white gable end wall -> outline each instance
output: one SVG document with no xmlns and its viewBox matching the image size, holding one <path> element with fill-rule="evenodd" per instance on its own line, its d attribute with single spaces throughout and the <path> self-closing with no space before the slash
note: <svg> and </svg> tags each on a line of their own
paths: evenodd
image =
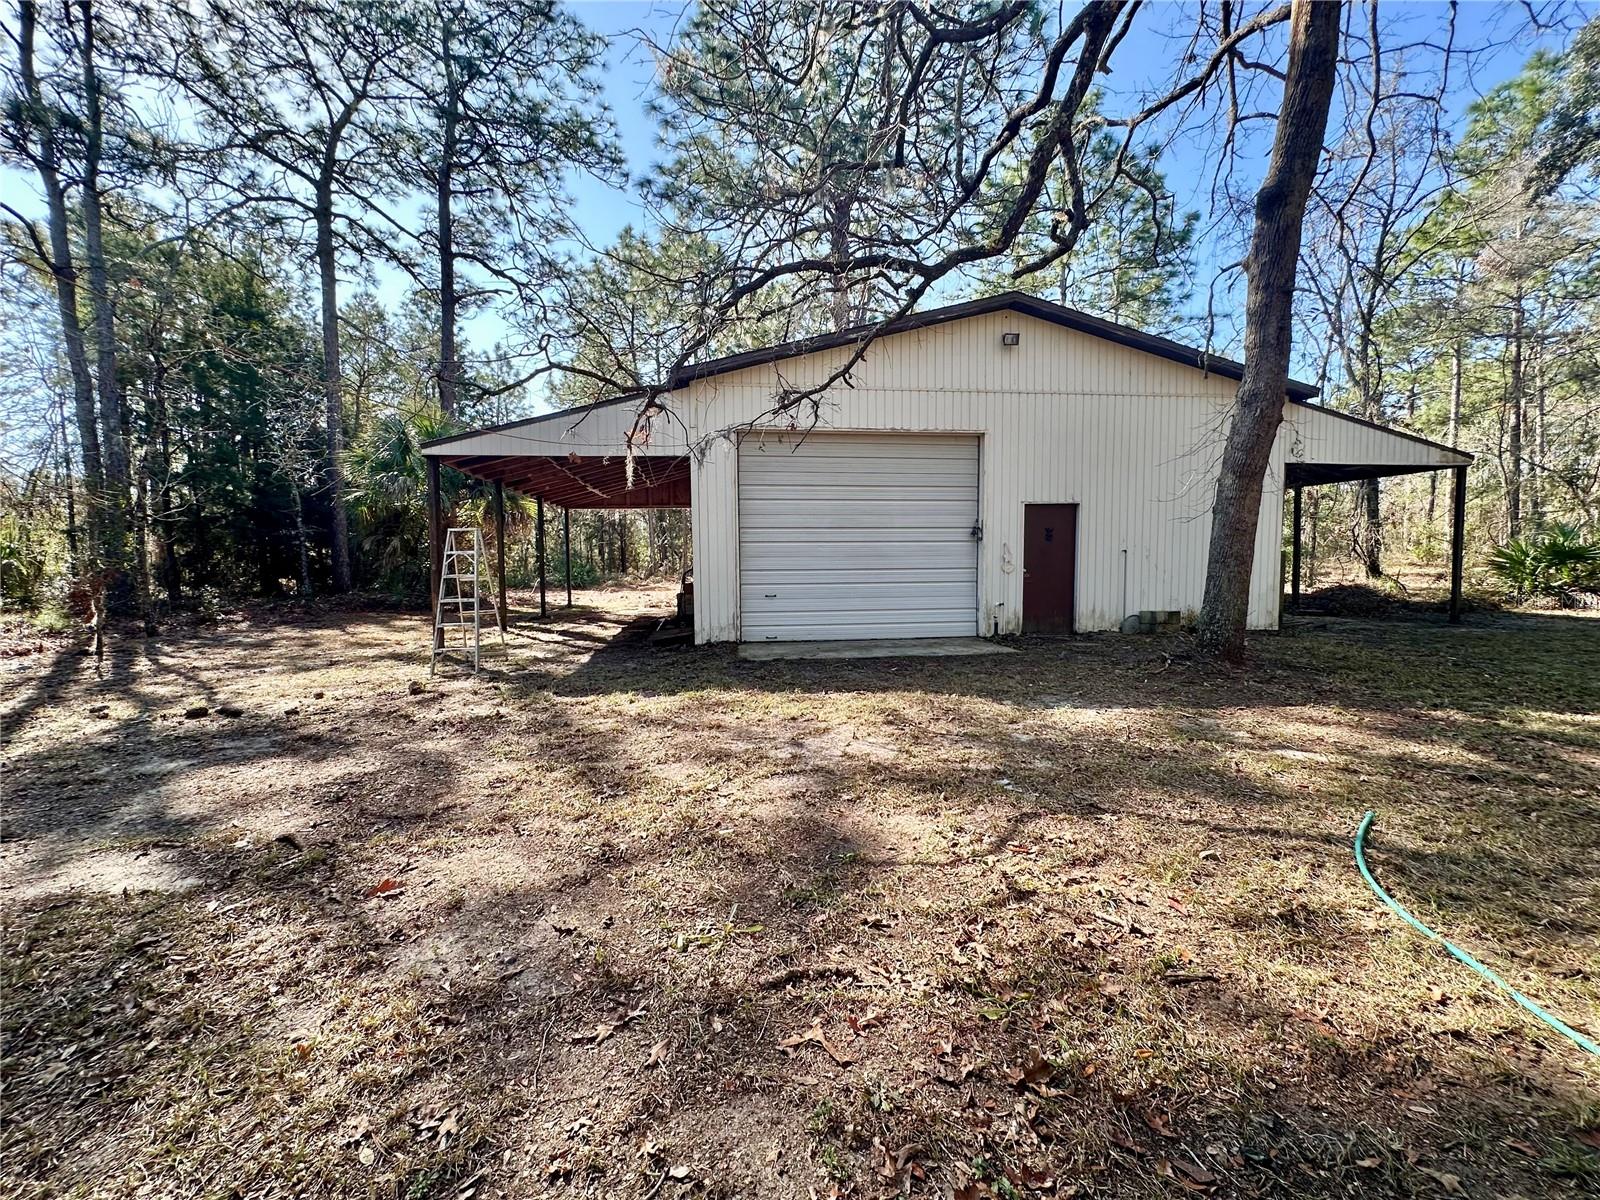
<svg viewBox="0 0 1600 1200">
<path fill-rule="evenodd" d="M 984 534 L 978 550 L 978 608 L 982 632 L 1017 632 L 1021 629 L 1023 504 L 1078 503 L 1076 623 L 1079 630 L 1113 630 L 1129 614 L 1145 609 L 1196 611 L 1201 604 L 1215 480 L 1236 382 L 1020 314 L 997 312 L 894 335 L 875 344 L 852 374 L 852 387 L 837 386 L 825 397 L 819 429 L 972 434 L 980 438 L 980 516 Z M 769 409 L 779 388 L 817 382 L 848 357 L 841 348 L 691 382 L 669 400 L 689 424 L 689 440 L 706 447 L 693 463 L 691 481 L 696 579 L 696 638 L 702 642 L 739 640 L 738 462 L 732 439 L 713 436 L 749 425 Z M 1253 629 L 1276 626 L 1280 589 L 1283 438 L 1267 479 L 1256 543 L 1249 621 Z M 1004 347 L 1001 334 L 1020 332 L 1020 346 Z M 770 426 L 758 435 L 770 439 L 781 432 Z"/>
<path fill-rule="evenodd" d="M 1280 456 L 1284 461 L 1310 464 L 1361 465 L 1427 470 L 1449 465 L 1465 465 L 1472 460 L 1465 454 L 1452 452 L 1400 432 L 1363 423 L 1330 410 L 1302 405 L 1287 405 L 1279 436 Z"/>
</svg>

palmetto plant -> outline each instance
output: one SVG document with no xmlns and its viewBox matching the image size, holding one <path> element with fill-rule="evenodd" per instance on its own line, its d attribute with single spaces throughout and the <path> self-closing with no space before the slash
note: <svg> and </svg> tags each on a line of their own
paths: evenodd
<svg viewBox="0 0 1600 1200">
<path fill-rule="evenodd" d="M 347 454 L 346 467 L 350 488 L 348 496 L 358 527 L 362 562 L 373 581 L 388 589 L 421 590 L 427 584 L 427 471 L 422 443 L 458 431 L 458 425 L 435 410 L 424 409 L 411 412 L 393 412 L 378 418 Z M 441 500 L 446 512 L 456 513 L 454 520 L 475 523 L 483 519 L 484 485 L 448 467 L 441 471 Z"/>
<path fill-rule="evenodd" d="M 1538 534 L 1513 539 L 1490 554 L 1489 567 L 1518 599 L 1540 596 L 1553 598 L 1564 604 L 1573 603 L 1578 593 L 1600 590 L 1600 541 L 1586 539 L 1575 525 L 1557 522 Z"/>
</svg>

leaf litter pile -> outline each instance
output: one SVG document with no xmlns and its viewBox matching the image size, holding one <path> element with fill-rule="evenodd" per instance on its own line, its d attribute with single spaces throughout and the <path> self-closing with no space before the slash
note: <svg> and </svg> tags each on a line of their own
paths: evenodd
<svg viewBox="0 0 1600 1200">
<path fill-rule="evenodd" d="M 580 608 L 514 629 L 508 658 L 428 678 L 423 618 L 390 612 L 298 616 L 269 608 L 163 638 L 114 641 L 102 672 L 69 645 L 5 659 L 4 1090 L 0 1191 L 13 1196 L 692 1197 L 1578 1196 L 1600 1190 L 1600 1068 L 1379 908 L 1350 863 L 1350 834 L 1365 807 L 1379 809 L 1373 869 L 1404 903 L 1580 1029 L 1600 1031 L 1600 622 L 1502 613 L 1464 628 L 1345 620 L 1255 643 L 1248 668 L 1208 672 L 1175 637 L 1022 642 L 1016 655 L 843 662 L 742 662 L 726 649 L 650 649 L 626 618 L 656 595 L 592 593 Z"/>
</svg>

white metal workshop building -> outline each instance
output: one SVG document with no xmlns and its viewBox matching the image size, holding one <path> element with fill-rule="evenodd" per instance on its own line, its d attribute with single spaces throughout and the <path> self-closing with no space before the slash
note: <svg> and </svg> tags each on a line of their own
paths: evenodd
<svg viewBox="0 0 1600 1200">
<path fill-rule="evenodd" d="M 678 372 L 640 427 L 640 395 L 433 441 L 425 447 L 434 475 L 441 463 L 566 508 L 688 507 L 691 511 L 697 643 L 934 637 L 1116 629 L 1140 611 L 1191 612 L 1201 605 L 1215 479 L 1241 365 L 1017 292 L 913 315 L 881 332 L 844 384 L 827 392 L 816 427 L 797 429 L 767 416 L 781 391 L 817 383 L 846 360 L 867 330 L 851 330 L 693 365 Z M 1317 406 L 1311 386 L 1291 382 L 1269 472 L 1256 539 L 1248 624 L 1257 630 L 1277 626 L 1284 585 L 1282 531 L 1285 494 L 1307 485 L 1442 469 L 1456 471 L 1456 564 L 1467 453 Z"/>
</svg>

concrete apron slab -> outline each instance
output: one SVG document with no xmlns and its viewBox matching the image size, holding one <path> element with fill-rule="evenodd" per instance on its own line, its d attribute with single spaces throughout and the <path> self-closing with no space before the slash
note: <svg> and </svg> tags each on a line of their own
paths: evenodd
<svg viewBox="0 0 1600 1200">
<path fill-rule="evenodd" d="M 1015 649 L 975 637 L 948 637 L 944 638 L 906 638 L 857 640 L 744 643 L 738 647 L 739 658 L 752 661 L 766 661 L 792 659 L 863 659 L 897 657 L 947 657 L 1015 653 Z"/>
</svg>

